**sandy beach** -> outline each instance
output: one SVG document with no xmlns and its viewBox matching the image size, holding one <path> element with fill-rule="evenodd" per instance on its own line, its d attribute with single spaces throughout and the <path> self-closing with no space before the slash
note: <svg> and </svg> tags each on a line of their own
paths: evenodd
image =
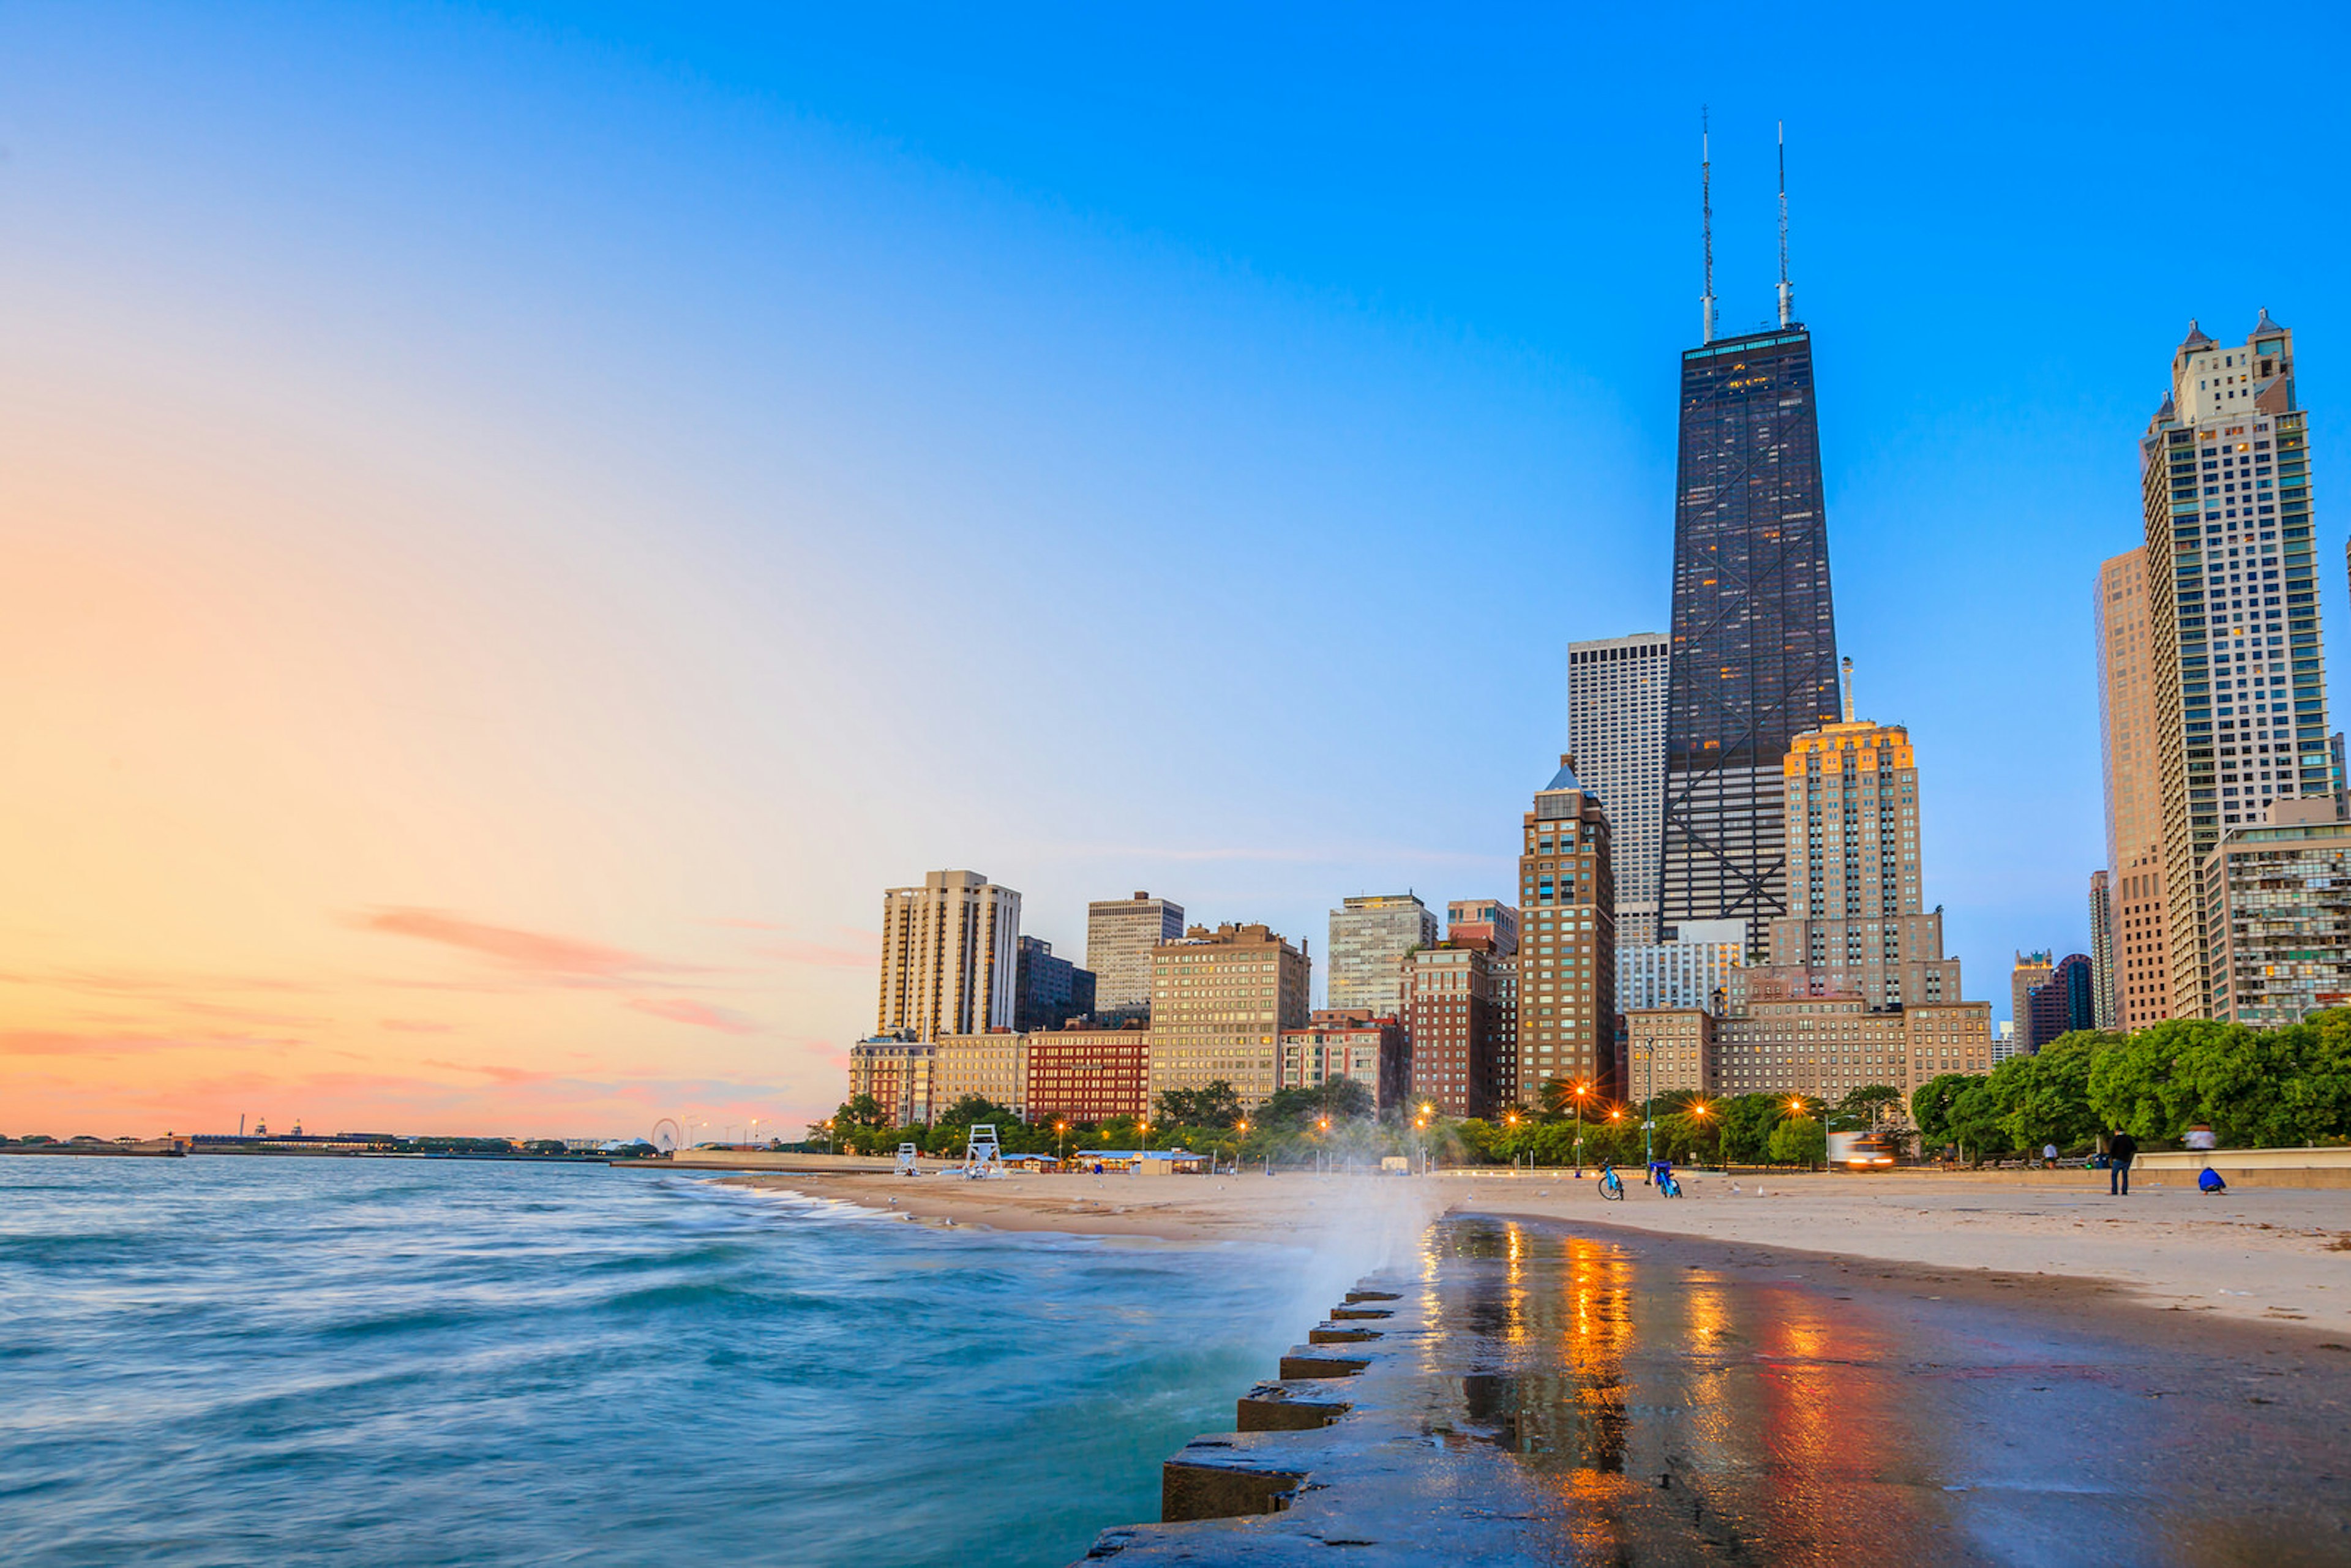
<svg viewBox="0 0 2351 1568">
<path fill-rule="evenodd" d="M 2128 1199 L 2108 1197 L 2104 1173 L 1687 1177 L 1687 1198 L 1666 1201 L 1635 1181 L 1624 1203 L 1602 1203 L 1591 1180 L 1552 1170 L 1410 1178 L 1299 1175 L 1179 1177 L 1012 1176 L 977 1183 L 938 1174 L 910 1179 L 882 1174 L 752 1174 L 719 1179 L 861 1205 L 928 1224 L 1186 1240 L 1251 1240 L 1320 1249 L 1369 1225 L 1391 1232 L 1449 1213 L 1517 1216 L 1890 1264 L 1931 1285 L 1941 1270 L 1954 1285 L 2032 1291 L 2034 1281 L 2097 1283 L 2138 1304 L 2351 1335 L 2351 1190 L 2255 1189 L 2207 1199 L 2185 1183 L 2137 1183 Z"/>
</svg>

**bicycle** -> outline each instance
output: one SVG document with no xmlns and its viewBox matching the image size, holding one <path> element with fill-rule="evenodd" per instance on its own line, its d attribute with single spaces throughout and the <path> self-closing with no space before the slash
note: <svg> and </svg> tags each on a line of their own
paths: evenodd
<svg viewBox="0 0 2351 1568">
<path fill-rule="evenodd" d="M 1599 1195 L 1606 1201 L 1622 1201 L 1625 1196 L 1623 1181 L 1611 1164 L 1604 1164 L 1598 1181 Z"/>
<path fill-rule="evenodd" d="M 1678 1198 L 1684 1196 L 1682 1187 L 1677 1177 L 1668 1172 L 1661 1173 L 1658 1182 L 1660 1196 L 1668 1198 Z"/>
</svg>

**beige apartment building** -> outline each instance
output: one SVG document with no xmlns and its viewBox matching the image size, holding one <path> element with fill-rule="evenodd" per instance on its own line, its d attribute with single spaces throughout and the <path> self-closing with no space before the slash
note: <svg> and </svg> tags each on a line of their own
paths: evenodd
<svg viewBox="0 0 2351 1568">
<path fill-rule="evenodd" d="M 1748 1002 L 1798 996 L 1854 996 L 1873 1008 L 1959 999 L 1960 960 L 1944 955 L 1941 915 L 1923 904 L 1920 782 L 1907 728 L 1852 718 L 1849 661 L 1844 720 L 1795 736 L 1782 766 L 1787 853 L 1787 913 L 1769 924 L 1765 965 L 1729 971 L 1730 1011 L 1745 1011 Z"/>
<path fill-rule="evenodd" d="M 1626 1098 L 1639 1100 L 1650 1092 L 1649 1073 L 1655 1071 L 1655 1092 L 1690 1088 L 1721 1095 L 1799 1093 L 1834 1102 L 1856 1089 L 1884 1083 L 1906 1094 L 1945 1072 L 1983 1073 L 1991 1070 L 1990 1003 L 1959 1001 L 1873 1009 L 1856 996 L 1802 998 L 1753 1003 L 1745 1016 L 1711 1019 L 1700 1009 L 1650 1009 L 1627 1015 L 1633 1080 Z"/>
<path fill-rule="evenodd" d="M 944 1036 L 1011 1028 L 1015 1020 L 1020 895 L 973 871 L 951 870 L 928 873 L 923 886 L 889 889 L 884 899 L 876 1035 L 908 1035 L 926 1042 Z"/>
<path fill-rule="evenodd" d="M 1719 1093 L 1719 1070 L 1715 1059 L 1715 1015 L 1702 1006 L 1633 1009 L 1627 1013 L 1627 1054 L 1629 1090 L 1633 1097 L 1646 1099 L 1677 1091 Z"/>
<path fill-rule="evenodd" d="M 1262 1103 L 1279 1087 L 1280 1037 L 1283 1030 L 1305 1027 L 1310 1010 L 1310 965 L 1305 954 L 1261 924 L 1228 924 L 1212 930 L 1197 925 L 1153 950 L 1151 999 L 1151 1095 L 1171 1089 L 1200 1089 L 1220 1079 L 1231 1083 L 1248 1106 Z"/>
<path fill-rule="evenodd" d="M 1029 1036 L 1008 1030 L 941 1036 L 935 1042 L 932 1068 L 932 1095 L 935 1111 L 943 1112 L 967 1095 L 978 1095 L 994 1103 L 1006 1106 L 1025 1122 L 1028 1115 L 1029 1064 Z"/>
<path fill-rule="evenodd" d="M 2128 1031 L 2170 1017 L 2164 890 L 2163 815 L 2146 548 L 2142 545 L 2101 563 L 2093 610 L 2097 655 L 2108 885 L 2109 954 L 2105 956 L 2113 977 L 2115 1026 Z"/>
</svg>

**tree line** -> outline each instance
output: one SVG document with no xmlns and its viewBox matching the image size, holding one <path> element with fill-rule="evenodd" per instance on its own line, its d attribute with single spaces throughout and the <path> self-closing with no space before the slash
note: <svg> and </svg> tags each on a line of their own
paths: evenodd
<svg viewBox="0 0 2351 1568">
<path fill-rule="evenodd" d="M 2054 1145 L 2065 1155 L 2086 1154 L 2110 1131 L 2126 1131 L 2143 1149 L 2179 1144 L 2191 1126 L 2209 1126 L 2220 1147 L 2285 1147 L 2344 1142 L 2351 1135 L 2351 1008 L 2315 1012 L 2299 1023 L 2271 1030 L 2209 1020 L 2168 1020 L 2130 1034 L 2080 1030 L 2060 1037 L 2033 1055 L 2012 1058 L 1984 1076 L 1948 1075 L 1930 1080 L 1913 1095 L 1912 1116 L 1927 1148 L 1954 1147 L 1972 1161 Z"/>
</svg>

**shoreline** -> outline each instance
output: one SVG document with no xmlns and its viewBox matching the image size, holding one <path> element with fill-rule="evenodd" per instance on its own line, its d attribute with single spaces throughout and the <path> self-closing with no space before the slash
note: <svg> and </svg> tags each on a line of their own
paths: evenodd
<svg viewBox="0 0 2351 1568">
<path fill-rule="evenodd" d="M 1959 1277 L 2070 1281 L 2097 1286 L 2112 1302 L 2351 1337 L 2351 1193 L 2337 1189 L 2257 1189 L 2206 1199 L 2189 1187 L 2146 1185 L 2126 1198 L 2108 1197 L 2098 1173 L 2069 1173 L 2074 1179 L 1962 1175 L 1907 1177 L 1897 1186 L 1866 1177 L 1823 1176 L 1737 1178 L 1689 1174 L 1686 1200 L 1664 1201 L 1632 1182 L 1625 1202 L 1603 1204 L 1587 1179 L 1549 1172 L 1510 1176 L 1401 1177 L 1295 1174 L 1209 1177 L 1023 1175 L 980 1181 L 869 1174 L 734 1174 L 712 1178 L 728 1185 L 790 1191 L 934 1226 L 1190 1242 L 1229 1240 L 1315 1247 L 1374 1221 L 1383 1229 L 1468 1213 L 1570 1224 L 1604 1233 L 1708 1241 Z"/>
</svg>

